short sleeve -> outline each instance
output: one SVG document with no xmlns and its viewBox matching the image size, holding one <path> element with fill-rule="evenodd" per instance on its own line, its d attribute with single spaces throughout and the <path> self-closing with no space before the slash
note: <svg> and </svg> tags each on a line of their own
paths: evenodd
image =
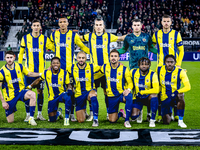
<svg viewBox="0 0 200 150">
<path fill-rule="evenodd" d="M 110 39 L 111 37 L 110 41 L 112 42 L 116 42 L 118 40 L 118 36 L 114 35 L 115 34 L 110 34 Z"/>
<path fill-rule="evenodd" d="M 83 40 L 85 41 L 89 41 L 89 33 L 84 35 L 83 36 Z"/>
<path fill-rule="evenodd" d="M 25 46 L 25 41 L 23 36 L 21 42 L 21 47 L 24 48 L 25 48 L 26 44 Z"/>
<path fill-rule="evenodd" d="M 65 83 L 65 84 L 69 84 L 70 83 L 69 74 L 70 73 L 66 72 Z"/>
<path fill-rule="evenodd" d="M 45 80 L 45 72 L 48 70 L 45 70 L 42 74 L 40 78 L 41 80 Z"/>
</svg>

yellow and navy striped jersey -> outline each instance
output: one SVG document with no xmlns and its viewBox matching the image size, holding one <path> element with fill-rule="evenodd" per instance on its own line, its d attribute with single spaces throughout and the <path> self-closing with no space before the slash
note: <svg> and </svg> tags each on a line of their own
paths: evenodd
<svg viewBox="0 0 200 150">
<path fill-rule="evenodd" d="M 22 64 L 24 51 L 25 51 L 26 58 L 25 67 L 26 67 L 32 72 L 37 72 L 41 73 L 44 71 L 45 67 L 45 56 L 46 50 L 50 49 L 53 50 L 55 49 L 54 45 L 50 40 L 49 38 L 41 34 L 37 37 L 34 37 L 31 33 L 24 36 L 21 41 L 21 45 L 19 54 L 19 58 L 18 62 Z"/>
<path fill-rule="evenodd" d="M 172 93 L 177 90 L 180 93 L 186 92 L 190 90 L 191 88 L 189 80 L 185 71 L 184 70 L 177 67 L 174 67 L 173 71 L 168 71 L 167 72 L 165 64 L 161 67 L 157 67 L 156 71 L 158 75 L 159 84 L 160 84 L 161 101 L 163 101 L 167 99 L 168 98 L 170 98 Z M 181 83 L 182 81 L 184 85 L 185 86 L 181 88 Z"/>
<path fill-rule="evenodd" d="M 157 45 L 158 53 L 157 62 L 158 66 L 160 66 L 164 65 L 164 59 L 166 55 L 171 54 L 169 55 L 174 55 L 176 59 L 177 63 L 176 65 L 182 66 L 181 65 L 184 53 L 184 49 L 182 40 L 181 36 L 179 32 L 172 29 L 167 33 L 165 33 L 162 29 L 160 30 L 155 32 L 152 38 L 152 41 L 154 45 Z"/>
<path fill-rule="evenodd" d="M 139 91 L 142 95 L 144 94 L 148 95 L 149 94 L 158 94 L 159 92 L 159 85 L 158 78 L 156 73 L 149 69 L 149 71 L 146 75 L 142 75 L 140 70 L 139 68 L 137 69 L 132 69 L 130 72 L 131 77 L 133 82 L 133 99 L 136 99 L 136 95 Z"/>
<path fill-rule="evenodd" d="M 112 35 L 114 34 L 106 33 L 106 32 L 99 36 L 95 33 L 90 33 L 83 36 L 83 38 L 84 40 L 89 42 L 90 54 L 92 58 L 92 62 L 97 65 L 102 66 L 104 64 L 109 63 L 110 44 L 112 42 L 116 42 L 118 40 L 118 36 Z"/>
<path fill-rule="evenodd" d="M 132 90 L 133 86 L 133 85 L 129 70 L 128 68 L 124 66 L 119 64 L 117 68 L 112 68 L 111 64 L 109 63 L 102 65 L 101 72 L 105 75 L 106 81 L 106 90 L 108 97 L 112 97 L 117 96 L 121 94 L 122 94 L 125 89 L 129 89 Z"/>
<path fill-rule="evenodd" d="M 46 83 L 48 91 L 48 97 L 49 101 L 53 100 L 54 99 L 61 94 L 66 91 L 66 85 L 70 83 L 69 76 L 69 75 L 66 70 L 60 69 L 58 73 L 56 74 L 53 73 L 52 70 L 45 70 L 42 74 L 40 78 L 42 80 L 46 80 Z"/>
<path fill-rule="evenodd" d="M 100 70 L 100 66 L 92 64 L 86 63 L 86 64 L 85 68 L 81 69 L 82 68 L 79 68 L 78 64 L 74 64 L 68 67 L 68 71 L 71 75 L 72 76 L 74 81 L 73 84 L 74 82 L 75 93 L 75 97 L 78 97 L 84 94 L 84 93 L 89 91 L 95 88 L 94 81 L 94 74 Z"/>
<path fill-rule="evenodd" d="M 51 34 L 50 39 L 53 43 L 54 43 L 55 47 L 56 56 L 60 58 L 61 64 L 61 68 L 65 70 L 67 70 L 67 66 L 68 66 L 74 63 L 75 62 L 74 57 L 75 44 L 79 46 L 84 52 L 89 53 L 89 48 L 88 48 L 84 45 L 80 39 L 80 37 L 74 32 L 70 30 L 67 31 L 67 32 L 63 34 L 59 31 L 55 31 Z"/>
<path fill-rule="evenodd" d="M 10 101 L 24 89 L 25 87 L 23 79 L 23 74 L 26 75 L 30 72 L 21 64 L 15 63 L 14 64 L 14 68 L 12 70 L 8 69 L 6 65 L 3 66 L 0 71 L 0 82 L 2 82 L 2 88 L 5 101 Z"/>
</svg>

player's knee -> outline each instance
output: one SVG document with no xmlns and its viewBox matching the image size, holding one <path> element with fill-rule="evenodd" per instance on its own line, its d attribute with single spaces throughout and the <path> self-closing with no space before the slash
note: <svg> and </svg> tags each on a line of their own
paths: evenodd
<svg viewBox="0 0 200 150">
<path fill-rule="evenodd" d="M 184 100 L 184 93 L 179 93 L 178 95 L 178 99 L 181 100 L 185 101 Z"/>
<path fill-rule="evenodd" d="M 85 118 L 79 118 L 77 120 L 79 123 L 83 123 L 85 120 Z"/>
<path fill-rule="evenodd" d="M 163 116 L 163 124 L 169 125 L 171 121 L 171 118 L 169 114 L 165 114 L 167 115 Z"/>
<path fill-rule="evenodd" d="M 109 122 L 112 123 L 116 123 L 117 121 L 117 119 L 111 118 L 109 118 Z"/>
<path fill-rule="evenodd" d="M 35 101 L 36 103 L 36 96 L 35 92 L 31 91 L 29 91 L 28 95 L 28 99 L 32 100 L 30 101 Z"/>
<path fill-rule="evenodd" d="M 148 97 L 151 99 L 157 97 L 157 94 L 152 94 Z"/>
</svg>

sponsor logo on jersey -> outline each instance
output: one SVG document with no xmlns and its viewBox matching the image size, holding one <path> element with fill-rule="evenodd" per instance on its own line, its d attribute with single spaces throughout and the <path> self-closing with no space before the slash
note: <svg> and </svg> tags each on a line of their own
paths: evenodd
<svg viewBox="0 0 200 150">
<path fill-rule="evenodd" d="M 21 78 L 16 78 L 12 80 L 9 80 L 9 84 L 13 84 L 18 82 L 21 81 Z"/>
<path fill-rule="evenodd" d="M 68 47 L 69 45 L 65 43 L 57 43 L 57 46 L 60 47 Z"/>
<path fill-rule="evenodd" d="M 160 43 L 160 47 L 170 47 L 171 49 L 171 44 L 164 43 Z"/>
<path fill-rule="evenodd" d="M 37 48 L 30 48 L 29 51 L 32 52 L 41 52 L 41 49 Z"/>
<path fill-rule="evenodd" d="M 100 45 L 93 44 L 93 48 L 100 49 L 102 49 L 106 47 L 107 46 L 103 45 L 98 44 Z"/>
<path fill-rule="evenodd" d="M 139 87 L 144 88 L 148 88 L 148 86 L 146 85 L 141 84 L 137 83 L 136 82 L 136 86 Z"/>
<path fill-rule="evenodd" d="M 119 83 L 119 79 L 112 78 L 108 77 L 107 80 L 111 82 L 114 82 Z"/>
<path fill-rule="evenodd" d="M 49 83 L 49 86 L 53 87 L 51 88 L 56 87 L 61 87 L 61 84 L 51 83 Z"/>
<path fill-rule="evenodd" d="M 77 77 L 76 80 L 81 82 L 82 81 L 89 81 L 88 78 L 82 78 L 84 77 L 80 78 Z"/>
<path fill-rule="evenodd" d="M 174 85 L 174 82 L 171 82 L 162 80 L 162 84 L 165 85 Z"/>
<path fill-rule="evenodd" d="M 133 48 L 132 46 L 133 50 L 145 50 L 145 46 L 133 46 Z"/>
</svg>

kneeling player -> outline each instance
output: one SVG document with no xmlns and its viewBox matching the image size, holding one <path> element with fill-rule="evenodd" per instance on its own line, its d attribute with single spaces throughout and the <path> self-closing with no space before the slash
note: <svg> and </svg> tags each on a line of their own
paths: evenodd
<svg viewBox="0 0 200 150">
<path fill-rule="evenodd" d="M 106 83 L 107 87 L 106 90 L 108 97 L 108 108 L 109 120 L 111 123 L 115 123 L 120 117 L 124 117 L 125 119 L 125 121 L 124 126 L 128 128 L 132 127 L 131 126 L 129 120 L 129 118 L 131 114 L 132 106 L 132 98 L 131 89 L 133 88 L 133 84 L 131 79 L 129 69 L 122 65 L 120 65 L 119 61 L 120 57 L 119 56 L 119 52 L 115 49 L 110 52 L 110 63 L 106 64 L 102 66 L 101 71 L 105 75 L 106 79 Z M 119 103 L 121 102 L 126 103 L 125 106 L 126 114 L 125 116 L 124 111 L 122 108 L 118 114 Z M 127 84 L 126 86 L 124 85 Z"/>
<path fill-rule="evenodd" d="M 132 120 L 134 120 L 139 117 L 142 112 L 143 105 L 148 105 L 148 104 L 150 100 L 151 111 L 152 113 L 149 125 L 149 127 L 155 127 L 155 120 L 156 114 L 158 107 L 158 100 L 157 95 L 159 92 L 159 85 L 158 78 L 156 73 L 149 69 L 151 65 L 151 63 L 149 59 L 145 57 L 143 57 L 139 59 L 138 63 L 139 69 L 132 69 L 131 72 L 131 76 L 134 84 L 133 87 L 133 103 L 132 116 Z M 143 121 L 139 122 L 140 123 Z"/>
<path fill-rule="evenodd" d="M 64 124 L 65 126 L 70 125 L 69 122 L 69 114 L 71 107 L 71 99 L 72 91 L 69 79 L 69 74 L 64 70 L 60 68 L 60 58 L 56 57 L 53 57 L 51 60 L 51 70 L 45 70 L 40 78 L 36 79 L 29 87 L 30 88 L 40 83 L 40 81 L 45 80 L 46 80 L 46 83 L 48 91 L 49 98 L 48 105 L 49 122 L 54 122 L 57 120 L 58 116 L 61 118 L 63 118 L 62 114 L 62 110 L 60 107 L 58 112 L 58 108 L 59 102 L 64 102 L 65 104 L 65 115 Z M 67 90 L 69 90 L 66 93 L 66 84 L 68 88 Z"/>
<path fill-rule="evenodd" d="M 100 66 L 96 66 L 92 64 L 86 63 L 87 57 L 86 59 L 86 55 L 84 52 L 80 51 L 77 55 L 77 59 L 78 63 L 76 64 L 74 64 L 70 67 L 68 67 L 68 71 L 71 75 L 73 77 L 74 83 L 75 96 L 76 106 L 76 116 L 79 123 L 84 122 L 86 118 L 85 112 L 86 110 L 86 100 L 91 101 L 92 108 L 93 112 L 93 122 L 92 126 L 95 127 L 96 127 L 99 125 L 98 120 L 98 109 L 99 107 L 97 99 L 97 93 L 95 89 L 94 82 L 94 73 L 99 71 L 100 70 Z"/>
<path fill-rule="evenodd" d="M 13 51 L 7 51 L 5 54 L 6 65 L 4 65 L 0 71 L 0 83 L 0 87 L 2 86 L 3 91 L 4 95 L 4 99 L 1 90 L 0 91 L 0 98 L 2 102 L 2 105 L 5 110 L 8 123 L 10 123 L 14 122 L 14 112 L 17 111 L 16 106 L 18 100 L 20 100 L 24 102 L 30 99 L 29 106 L 30 104 L 30 111 L 29 124 L 33 125 L 37 125 L 37 124 L 34 120 L 34 116 L 36 101 L 36 96 L 34 92 L 27 89 L 24 89 L 25 87 L 23 79 L 23 74 L 28 76 L 31 77 L 37 77 L 41 75 L 40 73 L 36 73 L 30 72 L 22 65 L 17 63 L 14 63 L 15 57 L 15 55 Z"/>
<path fill-rule="evenodd" d="M 157 72 L 161 89 L 161 114 L 163 119 L 163 123 L 165 124 L 169 124 L 171 120 L 172 108 L 175 105 L 173 104 L 177 104 L 177 115 L 179 116 L 178 125 L 179 126 L 182 128 L 186 128 L 187 126 L 183 121 L 184 111 L 185 107 L 184 94 L 182 93 L 189 91 L 191 88 L 188 77 L 187 76 L 185 71 L 175 66 L 176 62 L 176 58 L 172 55 L 167 55 L 164 60 L 165 64 L 164 66 L 160 67 L 157 68 Z M 181 88 L 181 83 L 182 81 L 184 85 L 185 86 Z"/>
</svg>

